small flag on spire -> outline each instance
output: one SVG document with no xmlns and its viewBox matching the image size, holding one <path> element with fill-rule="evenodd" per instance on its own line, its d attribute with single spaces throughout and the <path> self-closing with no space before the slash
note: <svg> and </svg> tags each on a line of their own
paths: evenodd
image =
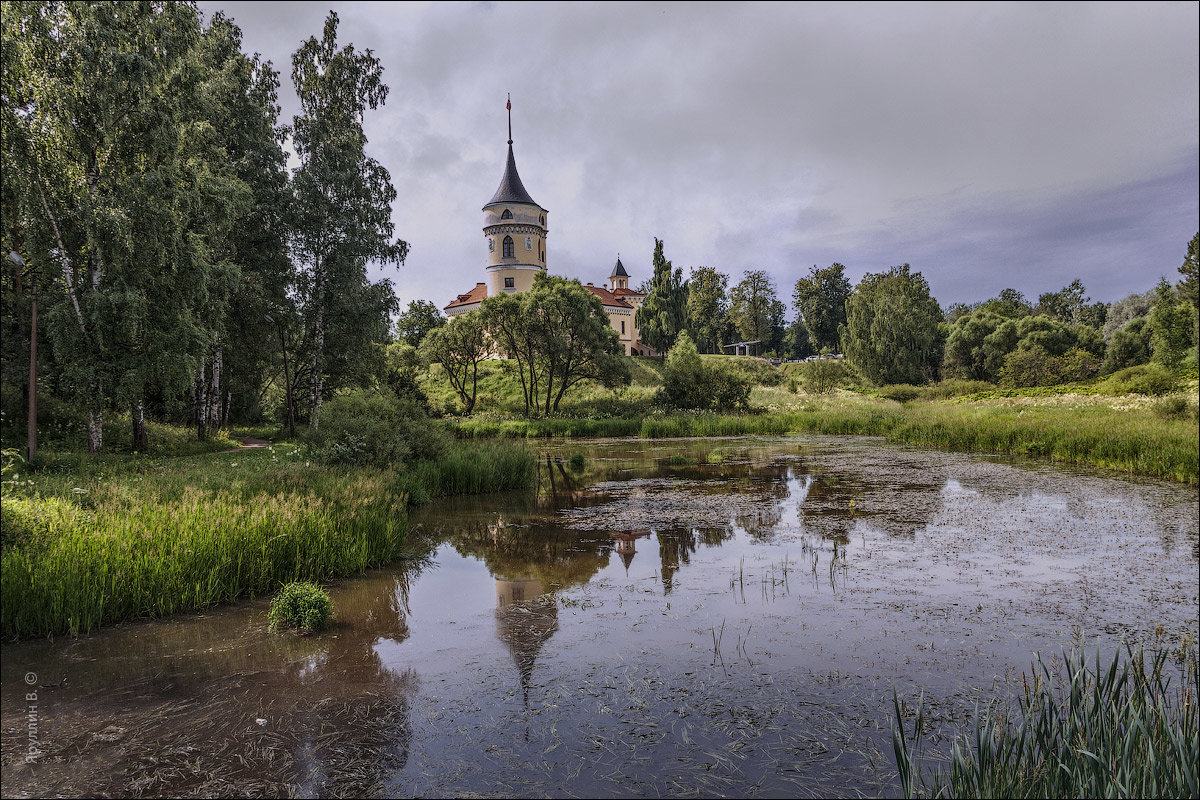
<svg viewBox="0 0 1200 800">
<path fill-rule="evenodd" d="M 509 97 L 507 102 L 506 103 L 506 110 L 511 110 L 511 98 Z"/>
</svg>

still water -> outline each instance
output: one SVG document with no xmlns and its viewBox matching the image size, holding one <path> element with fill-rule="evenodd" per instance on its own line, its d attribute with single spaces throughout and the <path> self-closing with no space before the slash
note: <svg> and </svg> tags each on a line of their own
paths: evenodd
<svg viewBox="0 0 1200 800">
<path fill-rule="evenodd" d="M 3 674 L 3 795 L 235 795 L 799 796 L 896 794 L 890 739 L 893 689 L 911 701 L 923 693 L 933 719 L 935 752 L 991 698 L 1012 698 L 1036 651 L 1049 659 L 1072 647 L 1112 649 L 1124 642 L 1171 648 L 1200 634 L 1197 488 L 1033 462 L 907 449 L 867 438 L 803 437 L 660 441 L 600 440 L 540 444 L 537 491 L 439 500 L 413 514 L 414 539 L 427 544 L 430 556 L 334 584 L 337 625 L 309 638 L 266 630 L 266 600 L 160 621 L 128 624 L 88 637 L 4 645 Z M 30 677 L 37 700 L 37 763 L 26 763 Z"/>
</svg>

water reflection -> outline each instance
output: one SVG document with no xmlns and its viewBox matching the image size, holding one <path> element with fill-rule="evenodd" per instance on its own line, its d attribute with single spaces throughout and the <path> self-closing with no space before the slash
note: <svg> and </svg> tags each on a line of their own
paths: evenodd
<svg viewBox="0 0 1200 800">
<path fill-rule="evenodd" d="M 893 686 L 927 694 L 939 737 L 1006 686 L 997 677 L 1027 666 L 1033 651 L 1052 652 L 1085 636 L 1111 646 L 1121 635 L 1152 643 L 1156 626 L 1198 634 L 1195 601 L 1197 511 L 1195 489 L 941 453 L 910 451 L 862 439 L 541 443 L 536 491 L 444 499 L 411 514 L 416 533 L 437 550 L 435 568 L 396 566 L 332 586 L 338 623 L 320 637 L 269 633 L 262 600 L 206 614 L 125 626 L 80 639 L 5 645 L 3 794 L 210 795 L 584 795 L 744 794 L 756 787 L 765 795 L 891 793 L 887 712 Z M 59 688 L 40 689 L 45 763 L 26 766 L 12 755 L 20 738 L 24 670 Z M 571 470 L 563 459 L 579 450 L 585 467 Z"/>
</svg>

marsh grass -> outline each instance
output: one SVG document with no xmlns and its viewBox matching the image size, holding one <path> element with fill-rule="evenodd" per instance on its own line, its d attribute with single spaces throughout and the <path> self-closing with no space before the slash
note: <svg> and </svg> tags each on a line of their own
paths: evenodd
<svg viewBox="0 0 1200 800">
<path fill-rule="evenodd" d="M 926 767 L 921 753 L 925 722 L 923 701 L 912 711 L 894 695 L 893 749 L 905 797 L 1196 797 L 1200 792 L 1197 770 L 1200 754 L 1197 695 L 1200 688 L 1195 651 L 1185 652 L 1178 658 L 1182 668 L 1173 676 L 1172 659 L 1163 651 L 1149 656 L 1129 648 L 1123 659 L 1119 652 L 1105 665 L 1098 653 L 1091 664 L 1083 653 L 1065 655 L 1062 670 L 1051 669 L 1039 657 L 1025 683 L 1015 720 L 996 707 L 984 715 L 971 735 L 954 742 L 947 767 Z M 908 737 L 903 719 L 914 716 L 914 733 Z"/>
<path fill-rule="evenodd" d="M 288 581 L 323 581 L 357 572 L 404 556 L 408 503 L 442 495 L 527 487 L 534 481 L 533 457 L 523 445 L 496 441 L 484 446 L 455 443 L 443 459 L 404 470 L 331 467 L 305 462 L 293 446 L 281 446 L 179 459 L 85 459 L 71 468 L 41 470 L 17 486 L 6 483 L 0 507 L 0 527 L 5 531 L 0 582 L 0 631 L 8 638 L 86 632 L 127 618 L 164 616 L 271 592 Z"/>
</svg>

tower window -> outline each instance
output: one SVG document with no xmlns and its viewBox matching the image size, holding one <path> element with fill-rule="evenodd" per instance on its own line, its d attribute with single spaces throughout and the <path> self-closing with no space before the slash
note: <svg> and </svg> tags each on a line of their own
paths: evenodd
<svg viewBox="0 0 1200 800">
<path fill-rule="evenodd" d="M 504 286 L 507 290 L 515 287 L 515 279 L 512 277 L 505 277 L 504 280 Z"/>
<path fill-rule="evenodd" d="M 501 215 L 501 219 L 512 219 L 513 215 L 509 209 L 505 209 Z"/>
<path fill-rule="evenodd" d="M 488 246 L 489 252 L 493 252 L 494 250 L 494 239 L 489 237 L 488 242 Z"/>
<path fill-rule="evenodd" d="M 532 250 L 532 237 L 526 237 L 525 244 L 526 250 Z"/>
<path fill-rule="evenodd" d="M 502 243 L 503 249 L 503 257 L 507 258 L 511 258 L 515 257 L 514 252 L 514 244 L 511 236 L 505 236 Z"/>
<path fill-rule="evenodd" d="M 544 215 L 540 215 L 539 219 L 540 223 L 543 227 L 545 224 L 545 217 Z"/>
<path fill-rule="evenodd" d="M 621 334 L 625 336 L 626 330 L 626 326 L 625 321 L 621 321 Z"/>
</svg>

